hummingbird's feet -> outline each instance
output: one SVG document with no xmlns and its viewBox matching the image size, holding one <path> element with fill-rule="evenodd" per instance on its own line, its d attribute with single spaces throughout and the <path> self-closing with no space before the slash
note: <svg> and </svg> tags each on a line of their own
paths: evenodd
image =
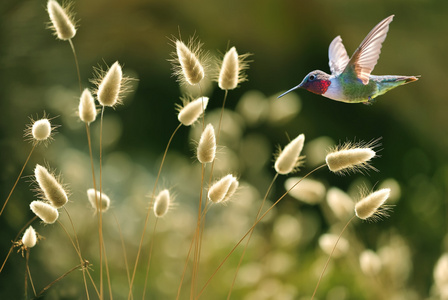
<svg viewBox="0 0 448 300">
<path fill-rule="evenodd" d="M 369 96 L 368 99 L 368 101 L 364 102 L 362 103 L 366 105 L 371 105 L 376 102 L 376 99 Z"/>
</svg>

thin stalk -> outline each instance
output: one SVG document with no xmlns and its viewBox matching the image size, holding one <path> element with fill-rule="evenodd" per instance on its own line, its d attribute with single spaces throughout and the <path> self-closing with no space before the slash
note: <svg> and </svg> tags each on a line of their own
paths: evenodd
<svg viewBox="0 0 448 300">
<path fill-rule="evenodd" d="M 31 219 L 31 220 L 27 222 L 17 234 L 13 241 L 14 241 L 13 244 L 10 249 L 0 269 L 0 274 L 3 269 L 6 263 L 6 262 L 10 255 L 14 247 L 14 242 L 16 242 L 19 238 L 20 234 L 21 236 L 22 232 L 24 232 L 26 228 L 28 228 L 31 223 L 39 217 L 35 216 Z"/>
<path fill-rule="evenodd" d="M 123 256 L 125 265 L 128 282 L 128 283 L 130 287 L 131 277 L 130 279 L 129 265 L 128 265 L 126 249 L 122 232 L 121 227 L 115 214 L 113 213 L 114 218 L 116 222 L 120 238 L 122 248 L 123 252 Z"/>
<path fill-rule="evenodd" d="M 34 296 L 37 297 L 36 292 L 32 278 L 29 267 L 29 255 L 30 251 L 31 250 L 27 249 L 26 254 L 26 266 L 25 283 L 25 296 L 27 293 L 27 280 L 26 278 L 28 273 L 28 276 L 30 281 Z M 27 298 L 26 296 L 25 298 Z"/>
<path fill-rule="evenodd" d="M 72 272 L 76 270 L 76 269 L 80 267 L 83 269 L 84 269 L 84 267 L 83 263 L 80 264 L 74 267 L 56 279 L 46 286 L 38 293 L 34 299 L 36 299 L 40 297 L 46 291 L 50 288 L 55 284 L 64 278 Z"/>
<path fill-rule="evenodd" d="M 32 148 L 21 170 L 18 177 L 17 178 L 14 185 L 9 194 L 0 212 L 0 216 L 1 216 L 12 194 L 19 181 L 26 166 L 37 144 L 38 143 L 34 143 Z"/>
<path fill-rule="evenodd" d="M 158 218 L 156 218 L 156 219 L 153 230 L 152 237 L 150 244 L 149 254 L 146 272 L 145 281 L 143 292 L 142 299 L 143 300 L 145 299 L 145 295 L 146 291 L 148 278 L 149 274 L 150 265 L 152 254 L 153 247 L 154 243 L 155 234 L 158 222 Z"/>
<path fill-rule="evenodd" d="M 299 180 L 287 191 L 273 204 L 266 210 L 249 229 L 237 243 L 225 257 L 214 272 L 213 272 L 211 276 L 204 285 L 202 289 L 200 291 L 195 299 L 197 300 L 202 294 L 208 285 L 216 274 L 231 255 L 241 243 L 251 232 L 260 221 L 279 203 L 288 193 L 304 179 L 306 178 L 318 170 L 326 166 L 326 164 L 324 164 L 318 167 L 317 167 L 311 171 Z"/>
<path fill-rule="evenodd" d="M 74 45 L 71 39 L 68 40 L 72 50 L 74 56 L 78 79 L 79 87 L 80 92 L 82 92 L 81 78 L 80 73 L 78 61 Z"/>
<path fill-rule="evenodd" d="M 137 254 L 133 272 L 130 284 L 129 294 L 128 295 L 128 299 L 130 299 L 132 294 L 132 289 L 136 273 L 136 271 L 138 264 L 143 244 L 144 237 L 146 232 L 146 228 L 148 223 L 152 205 L 159 178 L 160 178 L 161 171 L 166 158 L 167 153 L 170 145 L 176 133 L 180 128 L 183 125 L 180 123 L 176 129 L 175 129 L 170 138 L 167 145 L 164 153 L 162 159 L 158 172 L 153 189 L 151 196 L 150 204 L 148 208 L 141 237 Z"/>
<path fill-rule="evenodd" d="M 177 300 L 179 300 L 180 296 L 180 294 L 184 278 L 185 278 L 186 271 L 188 264 L 188 263 L 193 246 L 195 240 L 196 239 L 192 238 L 185 262 L 184 267 L 182 274 L 180 283 L 178 289 L 178 293 L 176 299 Z"/>
<path fill-rule="evenodd" d="M 100 210 L 98 205 L 97 208 L 97 212 L 99 216 L 99 224 L 98 228 L 99 232 L 99 241 L 100 247 L 99 245 L 100 255 L 100 299 L 102 300 L 103 298 L 103 243 L 104 245 L 102 230 L 102 210 L 101 208 Z M 100 122 L 100 135 L 99 158 L 99 182 L 100 180 L 99 186 L 100 196 L 99 203 L 102 203 L 102 148 L 103 118 L 105 106 L 102 106 Z M 95 193 L 96 195 L 96 190 Z M 99 213 L 98 212 L 99 209 Z"/>
<path fill-rule="evenodd" d="M 229 300 L 239 271 L 241 265 L 248 247 L 250 241 L 254 230 L 251 230 L 250 234 L 247 240 L 242 254 L 239 261 L 230 289 L 228 295 L 227 299 Z M 266 200 L 279 174 L 277 172 L 267 190 L 260 206 L 257 212 L 257 214 L 255 220 L 258 220 L 259 217 Z"/>
<path fill-rule="evenodd" d="M 205 164 L 201 164 L 201 182 L 199 200 L 198 211 L 197 226 L 196 224 L 195 234 L 193 238 L 195 241 L 194 256 L 194 260 L 192 274 L 192 279 L 190 291 L 190 299 L 194 299 L 194 295 L 197 276 L 199 271 L 200 249 L 200 243 L 199 239 L 200 235 L 200 231 L 202 220 L 202 206 L 204 182 Z"/>
<path fill-rule="evenodd" d="M 321 273 L 311 299 L 312 300 L 314 299 L 316 293 L 324 274 L 326 270 L 334 252 L 341 237 L 343 233 L 344 233 L 348 226 L 356 216 L 354 215 L 346 224 L 339 235 L 331 252 L 327 260 Z"/>
</svg>

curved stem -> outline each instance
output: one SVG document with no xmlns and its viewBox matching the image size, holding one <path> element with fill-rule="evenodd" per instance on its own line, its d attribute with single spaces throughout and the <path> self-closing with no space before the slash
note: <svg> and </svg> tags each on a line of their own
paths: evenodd
<svg viewBox="0 0 448 300">
<path fill-rule="evenodd" d="M 348 226 L 351 222 L 356 216 L 354 215 L 346 224 L 343 228 L 337 239 L 333 248 L 326 262 L 319 278 L 311 299 L 312 300 L 314 299 L 316 293 L 324 274 L 326 270 L 334 252 L 341 237 L 343 233 L 344 233 Z"/>
<path fill-rule="evenodd" d="M 158 172 L 156 179 L 151 196 L 150 204 L 148 208 L 141 237 L 135 263 L 133 272 L 130 284 L 129 294 L 128 295 L 128 299 L 130 299 L 132 294 L 132 289 L 136 273 L 136 271 L 138 264 L 143 244 L 144 237 L 146 232 L 146 228 L 148 223 L 152 205 L 154 199 L 155 193 L 160 176 L 163 165 L 170 145 L 176 133 L 180 128 L 183 125 L 180 123 L 176 129 L 175 129 L 170 138 L 166 147 Z"/>
<path fill-rule="evenodd" d="M 146 273 L 145 280 L 145 282 L 143 290 L 142 300 L 144 300 L 147 286 L 147 282 L 149 274 L 150 265 L 152 254 L 153 247 L 154 243 L 154 239 L 158 221 L 158 218 L 156 218 L 156 219 L 153 230 L 152 237 L 150 244 L 149 254 Z"/>
<path fill-rule="evenodd" d="M 24 170 L 35 148 L 37 144 L 38 143 L 34 143 L 32 148 L 21 170 L 18 177 L 17 178 L 14 185 L 9 194 L 0 212 L 0 216 L 1 216 L 12 194 L 21 177 Z"/>
<path fill-rule="evenodd" d="M 78 61 L 76 53 L 74 46 L 74 45 L 71 39 L 68 40 L 72 50 L 74 56 L 77 72 L 79 87 L 80 92 L 82 92 L 81 78 L 80 73 Z"/>
<path fill-rule="evenodd" d="M 273 204 L 272 204 L 266 212 L 262 214 L 243 236 L 234 247 L 230 251 L 212 274 L 198 294 L 196 298 L 196 299 L 200 299 L 199 298 L 215 275 L 220 269 L 230 256 L 247 236 L 248 236 L 255 227 L 273 208 L 296 186 L 304 179 L 311 175 L 313 173 L 322 168 L 326 166 L 326 164 L 317 167 L 311 171 L 299 180 L 287 191 Z"/>
<path fill-rule="evenodd" d="M 241 265 L 243 260 L 254 230 L 252 229 L 250 234 L 246 242 L 243 252 L 241 256 L 235 272 L 235 274 L 230 288 L 227 299 L 229 300 L 239 271 Z M 258 220 L 260 214 L 267 198 L 279 174 L 277 172 L 267 190 L 261 204 L 259 208 L 255 219 Z"/>
</svg>

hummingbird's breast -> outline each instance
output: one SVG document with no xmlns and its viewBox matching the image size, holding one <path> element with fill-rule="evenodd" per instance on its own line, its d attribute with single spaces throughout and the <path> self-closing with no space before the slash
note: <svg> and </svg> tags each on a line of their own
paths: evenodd
<svg viewBox="0 0 448 300">
<path fill-rule="evenodd" d="M 376 82 L 371 80 L 366 86 L 358 79 L 344 78 L 340 76 L 331 76 L 330 79 L 331 83 L 327 91 L 322 95 L 328 98 L 338 101 L 346 102 L 350 103 L 363 102 L 369 101 L 369 97 L 371 97 L 376 94 L 378 88 Z"/>
</svg>

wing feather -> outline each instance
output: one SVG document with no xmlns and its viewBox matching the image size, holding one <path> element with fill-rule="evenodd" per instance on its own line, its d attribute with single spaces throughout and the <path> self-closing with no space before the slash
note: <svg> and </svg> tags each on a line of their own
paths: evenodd
<svg viewBox="0 0 448 300">
<path fill-rule="evenodd" d="M 382 45 L 387 35 L 389 28 L 389 24 L 392 22 L 394 15 L 392 15 L 387 18 L 383 20 L 373 28 L 362 42 L 353 55 L 348 63 L 347 68 L 353 68 L 358 78 L 366 85 L 369 81 L 369 76 L 378 61 L 381 50 Z"/>
<path fill-rule="evenodd" d="M 347 65 L 349 61 L 349 57 L 345 48 L 342 42 L 342 40 L 340 36 L 336 36 L 338 37 L 334 38 L 329 47 L 329 53 L 328 51 L 329 59 L 329 65 L 332 75 L 337 75 L 343 72 Z"/>
</svg>

